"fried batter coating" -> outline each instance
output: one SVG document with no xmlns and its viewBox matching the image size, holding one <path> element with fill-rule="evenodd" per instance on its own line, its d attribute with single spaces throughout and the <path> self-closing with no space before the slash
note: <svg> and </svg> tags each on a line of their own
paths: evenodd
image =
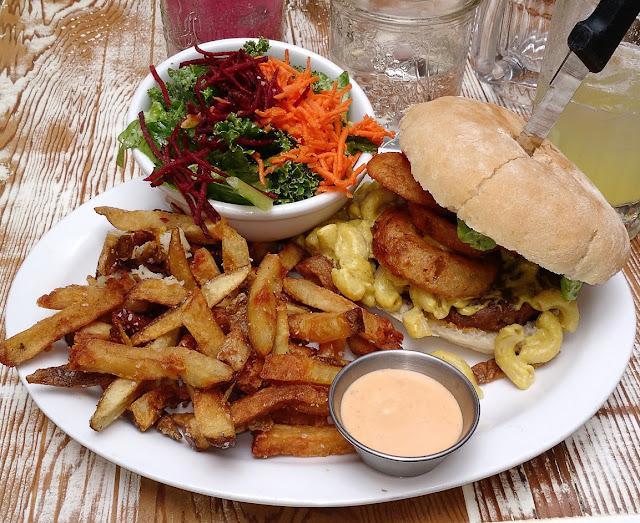
<svg viewBox="0 0 640 523">
<path fill-rule="evenodd" d="M 408 210 L 412 221 L 420 231 L 429 236 L 451 250 L 463 255 L 471 257 L 482 257 L 495 250 L 487 251 L 481 251 L 460 240 L 458 236 L 456 219 L 454 214 L 452 221 L 446 217 L 440 215 L 428 207 L 411 202 L 408 203 Z"/>
<path fill-rule="evenodd" d="M 481 296 L 487 292 L 496 278 L 498 267 L 493 260 L 469 259 L 457 254 L 444 251 L 430 244 L 420 236 L 418 229 L 414 226 L 405 208 L 391 208 L 384 211 L 377 220 L 373 228 L 373 239 L 372 248 L 375 258 L 395 275 L 427 291 L 449 298 L 472 298 Z"/>
<path fill-rule="evenodd" d="M 471 368 L 478 384 L 479 385 L 483 385 L 506 377 L 505 373 L 498 366 L 494 358 L 478 363 Z"/>
<path fill-rule="evenodd" d="M 411 174 L 411 169 L 408 159 L 401 153 L 393 152 L 376 154 L 367 164 L 367 171 L 370 177 L 377 181 L 385 188 L 399 195 L 406 200 L 434 208 L 440 208 L 430 193 L 424 190 Z"/>
</svg>

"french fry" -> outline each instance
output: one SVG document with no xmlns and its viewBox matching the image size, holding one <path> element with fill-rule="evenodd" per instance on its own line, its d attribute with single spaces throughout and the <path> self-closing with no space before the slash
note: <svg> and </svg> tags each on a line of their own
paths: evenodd
<svg viewBox="0 0 640 523">
<path fill-rule="evenodd" d="M 254 393 L 261 388 L 263 381 L 260 376 L 264 363 L 264 359 L 252 351 L 245 365 L 236 377 L 235 384 L 236 388 L 246 394 Z"/>
<path fill-rule="evenodd" d="M 112 324 L 101 321 L 94 321 L 76 331 L 74 335 L 73 342 L 74 344 L 86 339 L 93 338 L 97 338 L 105 340 L 109 340 L 111 336 L 111 332 Z"/>
<path fill-rule="evenodd" d="M 347 341 L 348 345 L 351 350 L 356 356 L 360 356 L 381 350 L 377 347 L 371 342 L 365 339 L 361 335 L 357 334 L 356 335 L 349 337 Z"/>
<path fill-rule="evenodd" d="M 222 398 L 222 393 L 217 389 L 200 390 L 189 387 L 188 389 L 193 403 L 195 419 L 202 435 L 212 446 L 219 448 L 227 448 L 236 444 L 236 434 L 235 427 L 230 412 L 229 406 Z"/>
<path fill-rule="evenodd" d="M 182 319 L 184 325 L 195 339 L 197 343 L 197 350 L 206 355 L 215 358 L 220 351 L 225 341 L 225 335 L 217 324 L 204 296 L 197 286 L 193 291 L 191 296 L 182 309 Z"/>
<path fill-rule="evenodd" d="M 147 347 L 129 347 L 125 345 L 94 339 L 74 346 L 70 352 L 69 361 L 69 369 L 110 373 L 123 378 L 137 381 L 167 378 L 174 380 L 182 379 L 184 383 L 199 388 L 208 388 L 218 383 L 229 381 L 232 376 L 232 369 L 224 363 L 195 351 L 180 347 L 164 347 L 151 349 Z"/>
<path fill-rule="evenodd" d="M 305 278 L 315 283 L 336 293 L 339 292 L 332 280 L 332 272 L 334 268 L 333 262 L 328 258 L 322 255 L 315 255 L 302 259 L 295 267 L 296 271 Z"/>
<path fill-rule="evenodd" d="M 340 359 L 344 357 L 346 345 L 346 339 L 338 339 L 332 341 L 321 343 L 319 344 L 317 354 L 318 356 L 332 358 L 336 358 Z"/>
<path fill-rule="evenodd" d="M 200 247 L 194 252 L 190 267 L 191 272 L 197 283 L 201 286 L 214 277 L 221 274 L 220 270 L 212 255 L 209 250 L 204 247 Z"/>
<path fill-rule="evenodd" d="M 328 426 L 330 425 L 327 414 L 313 414 L 296 410 L 296 407 L 292 406 L 286 406 L 271 413 L 270 416 L 272 421 L 277 424 L 292 425 L 324 426 Z"/>
<path fill-rule="evenodd" d="M 116 282 L 110 280 L 104 287 L 100 287 L 101 291 L 86 298 L 40 321 L 28 329 L 0 343 L 0 362 L 8 366 L 15 366 L 35 356 L 58 340 L 67 335 L 94 321 L 106 313 L 121 305 L 124 301 L 125 289 Z"/>
<path fill-rule="evenodd" d="M 104 286 L 90 285 L 77 285 L 73 284 L 68 286 L 55 289 L 50 293 L 39 297 L 36 304 L 40 307 L 53 310 L 63 310 L 70 306 L 78 303 L 100 299 L 104 292 Z M 133 282 L 129 280 L 120 280 L 119 284 L 124 287 L 133 285 Z"/>
<path fill-rule="evenodd" d="M 186 302 L 184 302 L 168 310 L 156 318 L 143 328 L 131 336 L 131 343 L 137 346 L 147 343 L 157 338 L 182 326 L 183 324 L 182 312 Z"/>
<path fill-rule="evenodd" d="M 176 328 L 162 335 L 148 343 L 145 347 L 150 349 L 155 348 L 159 348 L 177 346 L 180 338 L 180 328 Z"/>
<path fill-rule="evenodd" d="M 291 297 L 305 305 L 327 312 L 342 312 L 358 306 L 346 298 L 321 287 L 308 280 L 293 278 L 285 278 L 283 284 L 284 291 Z M 401 349 L 403 336 L 400 332 L 396 331 L 391 322 L 387 319 L 373 314 L 363 309 L 364 330 L 362 337 L 370 341 L 380 349 Z"/>
<path fill-rule="evenodd" d="M 136 300 L 154 303 L 171 307 L 175 306 L 182 302 L 188 296 L 188 292 L 186 288 L 178 283 L 170 283 L 163 279 L 151 278 L 147 278 L 139 282 L 133 286 L 126 296 L 128 300 Z"/>
<path fill-rule="evenodd" d="M 207 439 L 203 435 L 193 413 L 179 413 L 172 416 L 173 421 L 181 428 L 185 438 L 192 448 L 197 451 L 201 451 L 209 449 L 211 445 Z"/>
<path fill-rule="evenodd" d="M 222 239 L 223 231 L 229 227 L 224 217 L 214 223 L 207 219 L 204 222 L 210 236 L 205 235 L 200 227 L 196 225 L 192 217 L 187 215 L 162 211 L 129 211 L 105 206 L 95 208 L 95 212 L 106 217 L 109 222 L 117 229 L 124 231 L 142 231 L 142 230 L 163 232 L 178 227 L 182 229 L 188 241 L 194 243 L 202 245 L 219 243 Z"/>
<path fill-rule="evenodd" d="M 311 312 L 309 308 L 296 303 L 294 303 L 290 301 L 286 301 L 286 306 L 288 315 L 289 314 L 296 314 L 300 313 Z"/>
<path fill-rule="evenodd" d="M 471 368 L 478 385 L 486 384 L 506 377 L 506 374 L 498 366 L 494 358 L 477 363 Z"/>
<path fill-rule="evenodd" d="M 305 249 L 294 241 L 290 241 L 284 245 L 278 254 L 280 258 L 283 267 L 286 272 L 290 271 L 298 264 L 305 254 Z"/>
<path fill-rule="evenodd" d="M 256 352 L 262 356 L 267 355 L 272 350 L 276 334 L 276 312 L 282 287 L 282 267 L 279 256 L 270 253 L 263 260 L 258 269 L 256 277 L 249 290 L 247 317 L 250 343 Z"/>
<path fill-rule="evenodd" d="M 180 431 L 178 426 L 171 415 L 164 412 L 155 424 L 155 428 L 161 433 L 166 436 L 167 436 L 176 441 L 180 441 L 182 439 L 182 435 Z"/>
<path fill-rule="evenodd" d="M 102 431 L 114 421 L 122 415 L 127 408 L 149 385 L 143 381 L 136 381 L 120 378 L 115 378 L 105 390 L 100 399 L 95 412 L 90 421 L 91 428 L 97 431 Z"/>
<path fill-rule="evenodd" d="M 197 350 L 197 343 L 195 339 L 191 334 L 187 333 L 181 337 L 179 342 L 176 346 L 187 348 L 191 350 Z"/>
<path fill-rule="evenodd" d="M 246 427 L 246 431 L 252 432 L 255 431 L 264 431 L 269 430 L 273 427 L 274 423 L 270 416 L 265 416 L 267 417 L 257 419 L 250 422 Z"/>
<path fill-rule="evenodd" d="M 108 374 L 70 370 L 66 364 L 61 366 L 38 369 L 26 377 L 27 382 L 33 384 L 40 384 L 60 387 L 83 388 L 97 386 L 105 388 L 113 381 L 114 377 Z"/>
<path fill-rule="evenodd" d="M 286 455 L 298 457 L 325 457 L 331 455 L 341 455 L 351 453 L 355 451 L 351 444 L 343 437 L 335 427 L 300 426 L 302 425 L 293 426 L 274 424 L 270 430 L 255 434 L 252 445 L 252 453 L 254 457 L 265 458 L 280 455 Z"/>
<path fill-rule="evenodd" d="M 211 279 L 205 284 L 201 286 L 201 290 L 207 301 L 209 307 L 213 307 L 219 303 L 244 282 L 248 275 L 251 269 L 248 265 L 238 269 L 223 273 Z"/>
<path fill-rule="evenodd" d="M 300 339 L 311 342 L 323 343 L 347 338 L 353 334 L 364 331 L 363 314 L 363 310 L 359 308 L 355 308 L 342 312 L 336 312 L 306 313 L 291 315 L 288 318 L 290 334 L 293 338 Z"/>
<path fill-rule="evenodd" d="M 232 368 L 234 372 L 239 372 L 244 368 L 252 351 L 251 347 L 247 344 L 245 335 L 240 328 L 234 326 L 226 337 L 223 345 L 217 357 L 221 361 L 227 364 Z"/>
<path fill-rule="evenodd" d="M 309 346 L 303 345 L 289 341 L 289 348 L 288 353 L 306 356 L 317 356 L 317 350 Z"/>
<path fill-rule="evenodd" d="M 318 385 L 330 385 L 335 377 L 341 369 L 343 365 L 333 364 L 314 357 L 310 357 L 298 354 L 271 354 L 266 357 L 260 376 L 263 380 L 267 380 L 283 382 L 310 383 Z"/>
<path fill-rule="evenodd" d="M 184 286 L 187 290 L 191 290 L 197 286 L 197 283 L 191 272 L 184 247 L 181 238 L 180 229 L 175 228 L 171 230 L 171 238 L 169 243 L 168 256 L 167 260 L 170 273 L 179 281 L 183 282 Z"/>
<path fill-rule="evenodd" d="M 279 385 L 278 384 L 263 388 L 252 394 L 244 397 L 231 403 L 230 410 L 235 427 L 239 430 L 252 422 L 286 406 L 294 406 L 304 404 L 325 408 L 325 415 L 329 415 L 328 402 L 328 388 L 320 387 L 309 384 L 291 384 Z"/>
<path fill-rule="evenodd" d="M 123 233 L 118 231 L 109 231 L 106 236 L 97 266 L 97 275 L 109 276 L 113 271 L 113 268 L 117 258 L 116 253 L 116 245 L 119 238 Z"/>
<path fill-rule="evenodd" d="M 267 254 L 277 252 L 278 243 L 274 241 L 270 241 L 266 242 L 252 242 L 248 244 L 249 248 L 249 253 L 252 261 L 254 265 L 258 265 Z"/>
<path fill-rule="evenodd" d="M 247 338 L 248 340 L 248 321 L 247 317 L 248 299 L 247 295 L 241 292 L 226 306 L 225 311 L 226 316 L 230 329 L 235 327 L 240 328 Z"/>
<path fill-rule="evenodd" d="M 0 344 L 0 362 L 15 365 L 45 349 L 64 336 L 71 345 L 67 365 L 38 370 L 27 377 L 28 382 L 63 387 L 102 387 L 103 393 L 89 425 L 100 432 L 123 414 L 142 432 L 152 427 L 175 440 L 185 439 L 196 451 L 234 446 L 239 431 L 254 431 L 253 454 L 261 458 L 274 455 L 319 456 L 349 452 L 353 450 L 329 422 L 328 387 L 346 362 L 342 359 L 348 339 L 354 353 L 398 347 L 402 338 L 389 321 L 375 316 L 331 289 L 332 261 L 320 256 L 305 257 L 304 247 L 292 240 L 279 250 L 275 242 L 250 244 L 222 219 L 215 223 L 207 221 L 208 235 L 189 216 L 159 211 L 126 211 L 109 207 L 96 207 L 96 211 L 121 230 L 107 233 L 98 264 L 97 276 L 87 276 L 88 285 L 69 285 L 38 298 L 38 305 L 60 312 Z M 317 282 L 284 277 L 296 265 L 300 273 Z M 166 410 L 188 405 L 193 404 L 193 413 L 169 414 Z M 189 260 L 185 239 L 195 247 Z M 163 277 L 169 274 L 182 283 L 178 285 Z M 151 271 L 162 278 L 148 278 L 144 269 Z"/>
<path fill-rule="evenodd" d="M 289 343 L 290 337 L 289 322 L 286 303 L 282 298 L 279 298 L 276 310 L 276 326 L 275 335 L 272 353 L 277 354 L 283 354 L 289 352 Z"/>
<path fill-rule="evenodd" d="M 146 392 L 130 404 L 127 410 L 131 417 L 134 424 L 139 430 L 143 432 L 147 430 L 160 419 L 166 407 L 171 407 L 175 408 L 178 404 L 188 399 L 189 396 L 186 390 L 174 383 L 162 384 Z"/>
<path fill-rule="evenodd" d="M 232 271 L 244 267 L 251 267 L 251 260 L 248 245 L 246 241 L 236 230 L 228 226 L 223 229 L 222 246 L 222 251 L 223 267 L 225 272 Z"/>
</svg>

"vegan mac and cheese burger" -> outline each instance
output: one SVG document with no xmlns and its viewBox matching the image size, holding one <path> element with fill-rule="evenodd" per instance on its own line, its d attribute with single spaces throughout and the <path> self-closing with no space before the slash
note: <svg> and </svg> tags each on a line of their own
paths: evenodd
<svg viewBox="0 0 640 523">
<path fill-rule="evenodd" d="M 412 337 L 434 335 L 493 356 L 498 365 L 517 386 L 526 389 L 534 380 L 534 367 L 554 357 L 560 350 L 564 331 L 574 331 L 578 323 L 577 293 L 582 283 L 601 284 L 625 266 L 630 250 L 628 235 L 617 214 L 587 177 L 547 140 L 530 157 L 515 140 L 525 124 L 521 117 L 499 106 L 459 97 L 445 97 L 411 107 L 400 123 L 400 153 L 379 153 L 368 164 L 368 173 L 375 181 L 359 189 L 341 217 L 313 231 L 307 238 L 307 247 L 334 260 L 333 283 L 349 297 L 386 310 L 401 319 Z"/>
</svg>

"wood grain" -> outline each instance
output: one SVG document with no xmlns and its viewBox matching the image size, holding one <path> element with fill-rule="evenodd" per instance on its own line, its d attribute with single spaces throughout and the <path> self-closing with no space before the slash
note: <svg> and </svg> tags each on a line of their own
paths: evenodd
<svg viewBox="0 0 640 523">
<path fill-rule="evenodd" d="M 163 485 L 130 472 L 99 457 L 67 437 L 44 416 L 28 396 L 14 369 L 0 368 L 0 521 L 299 521 L 324 522 L 343 521 L 489 521 L 631 513 L 640 512 L 640 483 L 637 472 L 640 468 L 640 338 L 637 333 L 633 358 L 619 386 L 598 413 L 566 441 L 524 464 L 473 484 L 414 499 L 360 507 L 311 509 L 262 506 L 212 498 Z M 4 318 L 11 283 L 27 253 L 44 233 L 79 205 L 102 191 L 140 175 L 130 157 L 124 169 L 116 168 L 117 135 L 124 126 L 128 102 L 149 65 L 166 59 L 158 6 L 153 0 L 43 0 L 36 2 L 5 0 L 0 7 L 0 164 L 8 169 L 10 178 L 0 184 L 0 316 Z M 286 0 L 286 40 L 324 55 L 328 53 L 329 0 Z M 462 95 L 506 105 L 525 116 L 528 112 L 500 100 L 489 87 L 476 81 L 467 65 Z M 640 246 L 637 239 L 625 274 L 633 293 L 637 318 L 640 310 Z"/>
</svg>

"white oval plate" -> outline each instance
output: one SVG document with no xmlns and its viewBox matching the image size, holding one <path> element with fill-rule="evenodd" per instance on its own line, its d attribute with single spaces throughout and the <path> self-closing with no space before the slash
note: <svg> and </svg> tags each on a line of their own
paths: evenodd
<svg viewBox="0 0 640 523">
<path fill-rule="evenodd" d="M 267 504 L 293 506 L 340 506 L 365 504 L 407 498 L 452 488 L 493 475 L 533 458 L 565 439 L 589 419 L 607 399 L 618 383 L 631 356 L 635 331 L 635 317 L 632 295 L 621 273 L 604 285 L 582 289 L 579 300 L 581 316 L 578 332 L 566 336 L 560 356 L 536 370 L 536 382 L 528 391 L 520 391 L 504 379 L 485 386 L 480 424 L 472 439 L 456 454 L 430 473 L 416 478 L 393 478 L 369 469 L 355 455 L 304 459 L 280 457 L 263 460 L 252 458 L 250 451 L 250 436 L 244 434 L 234 449 L 196 453 L 184 442 L 178 443 L 153 430 L 141 434 L 128 420 L 120 419 L 102 433 L 94 432 L 88 425 L 99 397 L 99 389 L 69 390 L 26 383 L 25 376 L 37 369 L 66 363 L 67 350 L 62 346 L 22 364 L 17 372 L 37 405 L 59 428 L 81 444 L 114 463 L 154 480 L 190 491 L 228 499 Z M 81 206 L 49 231 L 26 258 L 14 281 L 7 301 L 6 330 L 8 337 L 26 328 L 51 313 L 36 306 L 36 299 L 56 287 L 85 282 L 86 275 L 94 274 L 98 257 L 106 232 L 112 229 L 107 220 L 93 211 L 94 206 L 109 205 L 131 210 L 166 208 L 163 195 L 141 179 L 136 179 L 109 190 Z M 421 340 L 406 339 L 405 348 L 429 351 L 442 347 L 454 350 L 473 364 L 481 359 L 479 355 L 430 338 Z"/>
</svg>

